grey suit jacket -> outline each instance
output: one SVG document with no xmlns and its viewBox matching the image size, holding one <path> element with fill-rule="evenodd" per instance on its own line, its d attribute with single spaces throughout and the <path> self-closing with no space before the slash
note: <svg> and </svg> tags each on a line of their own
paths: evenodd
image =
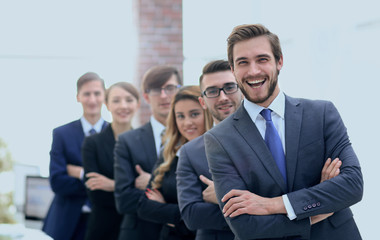
<svg viewBox="0 0 380 240">
<path fill-rule="evenodd" d="M 352 148 L 344 125 L 338 112 L 331 102 L 297 99 L 286 96 L 285 105 L 285 123 L 286 161 L 288 182 L 285 183 L 263 139 L 255 125 L 250 118 L 243 105 L 231 116 L 205 134 L 205 142 L 207 157 L 215 185 L 217 196 L 219 200 L 232 189 L 241 189 L 249 191 L 264 197 L 276 197 L 287 193 L 291 204 L 297 216 L 296 220 L 290 221 L 286 215 L 272 215 L 260 216 L 244 214 L 233 218 L 226 218 L 232 230 L 239 239 L 257 239 L 264 238 L 275 239 L 290 236 L 297 236 L 303 239 L 361 239 L 359 232 L 352 217 L 352 213 L 349 207 L 361 200 L 363 192 L 363 181 L 359 162 Z M 319 185 L 321 172 L 325 162 L 328 157 L 333 159 L 339 157 L 342 162 L 340 175 Z M 333 216 L 317 224 L 310 226 L 309 217 L 316 215 L 333 212 Z M 221 208 L 225 204 L 220 202 Z"/>
<path fill-rule="evenodd" d="M 226 222 L 218 205 L 210 203 L 204 201 L 202 195 L 203 190 L 207 187 L 199 178 L 200 174 L 210 179 L 212 178 L 209 169 L 206 157 L 203 135 L 187 143 L 181 147 L 180 156 L 177 167 L 177 182 L 178 202 L 182 217 L 189 229 L 193 230 L 197 230 L 196 237 L 197 240 L 204 240 L 208 239 L 217 240 L 230 240 L 234 239 L 234 236 Z"/>
<path fill-rule="evenodd" d="M 154 166 L 157 160 L 157 156 L 154 139 L 152 127 L 149 122 L 141 127 L 124 133 L 119 136 L 115 146 L 114 153 L 115 160 L 114 164 L 115 194 L 116 207 L 119 213 L 124 214 L 123 221 L 121 225 L 121 230 L 119 239 L 158 239 L 160 228 L 161 230 L 161 225 L 145 221 L 137 217 L 137 213 L 136 211 L 138 202 L 144 191 L 135 188 L 135 179 L 138 175 L 135 169 L 135 167 L 138 163 L 145 172 L 152 172 Z"/>
</svg>

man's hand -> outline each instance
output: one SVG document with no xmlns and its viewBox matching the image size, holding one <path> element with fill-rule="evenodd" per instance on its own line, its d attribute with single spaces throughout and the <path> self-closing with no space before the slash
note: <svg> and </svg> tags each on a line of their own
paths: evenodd
<svg viewBox="0 0 380 240">
<path fill-rule="evenodd" d="M 147 189 L 145 193 L 148 199 L 162 203 L 166 203 L 166 202 L 163 196 L 159 190 L 155 189 L 152 190 L 148 188 Z"/>
<path fill-rule="evenodd" d="M 98 173 L 94 172 L 91 172 L 86 174 L 86 177 L 89 178 L 85 183 L 86 187 L 90 189 L 91 191 L 96 190 L 102 190 L 110 192 L 113 192 L 115 187 L 115 183 L 114 180 L 108 178 Z"/>
<path fill-rule="evenodd" d="M 342 162 L 338 159 L 340 158 L 336 158 L 332 161 L 331 162 L 331 158 L 328 158 L 325 163 L 321 173 L 321 179 L 320 183 L 325 182 L 323 181 L 328 180 L 339 175 L 340 171 L 340 167 L 342 164 Z"/>
<path fill-rule="evenodd" d="M 80 180 L 81 180 L 81 172 L 83 171 L 83 167 L 75 165 L 69 164 L 67 164 L 67 172 L 69 176 L 76 178 Z"/>
<path fill-rule="evenodd" d="M 218 204 L 214 187 L 214 182 L 206 177 L 202 175 L 199 176 L 199 177 L 201 181 L 207 185 L 208 187 L 202 192 L 203 200 L 206 202 L 217 204 Z"/>
<path fill-rule="evenodd" d="M 328 158 L 325 163 L 321 173 L 321 179 L 320 183 L 333 178 L 334 177 L 338 176 L 340 172 L 340 167 L 342 164 L 342 162 L 338 159 L 340 158 L 336 158 L 332 161 L 331 162 L 331 158 Z M 311 225 L 315 224 L 333 215 L 335 213 L 331 212 L 333 213 L 322 214 L 310 217 L 311 223 Z"/>
<path fill-rule="evenodd" d="M 148 184 L 151 177 L 151 174 L 148 173 L 141 169 L 140 165 L 136 165 L 135 168 L 137 172 L 139 175 L 135 180 L 135 187 L 141 190 L 145 190 Z"/>
<path fill-rule="evenodd" d="M 250 192 L 246 190 L 238 190 L 234 189 L 229 192 L 222 198 L 222 202 L 227 202 L 223 209 L 223 213 L 225 217 L 234 217 L 238 216 L 242 214 L 259 215 L 282 214 L 286 214 L 286 210 L 283 203 L 282 197 L 269 198 L 265 198 Z"/>
</svg>

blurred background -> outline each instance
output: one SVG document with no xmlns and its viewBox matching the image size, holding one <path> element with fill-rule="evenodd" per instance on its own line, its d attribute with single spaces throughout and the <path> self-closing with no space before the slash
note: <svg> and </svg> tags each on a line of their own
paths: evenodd
<svg viewBox="0 0 380 240">
<path fill-rule="evenodd" d="M 234 26 L 246 23 L 262 23 L 280 37 L 284 58 L 284 65 L 279 78 L 281 89 L 289 96 L 331 100 L 337 107 L 347 127 L 352 143 L 361 163 L 365 182 L 364 199 L 352 208 L 363 239 L 376 239 L 376 220 L 380 212 L 377 206 L 377 171 L 380 165 L 376 149 L 380 146 L 379 102 L 379 77 L 377 72 L 380 68 L 380 2 L 368 0 L 356 1 L 313 1 L 291 0 L 287 1 L 263 0 L 183 0 L 180 7 L 183 45 L 179 49 L 183 55 L 183 76 L 185 85 L 198 84 L 198 78 L 205 63 L 217 59 L 226 59 L 226 39 Z M 1 88 L 0 101 L 1 111 L 0 138 L 6 143 L 19 172 L 25 175 L 31 173 L 48 177 L 49 159 L 53 128 L 81 117 L 81 106 L 76 101 L 76 80 L 85 72 L 94 71 L 104 79 L 107 87 L 118 81 L 138 83 L 138 54 L 144 46 L 139 45 L 140 29 L 137 24 L 136 1 L 115 0 L 109 1 L 90 0 L 76 1 L 21 0 L 13 1 L 0 0 L 0 78 Z M 16 204 L 23 204 L 24 182 L 16 175 Z M 104 107 L 104 119 L 112 120 Z M 139 127 L 141 121 L 135 118 L 134 127 Z M 158 4 L 169 0 L 156 0 Z"/>
</svg>

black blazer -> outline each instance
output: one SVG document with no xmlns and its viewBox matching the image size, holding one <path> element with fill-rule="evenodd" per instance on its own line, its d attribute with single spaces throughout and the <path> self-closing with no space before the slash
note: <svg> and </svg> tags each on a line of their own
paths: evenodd
<svg viewBox="0 0 380 240">
<path fill-rule="evenodd" d="M 87 192 L 91 202 L 91 206 L 92 210 L 90 215 L 85 239 L 93 240 L 98 239 L 117 239 L 122 219 L 122 215 L 116 211 L 115 201 L 113 192 L 109 192 L 100 190 L 87 190 Z M 82 153 L 83 165 L 85 173 L 94 172 L 101 174 L 110 179 L 114 179 L 113 168 L 114 160 L 113 155 L 113 151 L 115 143 L 115 138 L 111 126 L 110 124 L 103 132 L 87 137 L 84 141 L 82 148 Z M 85 176 L 85 181 L 88 180 Z"/>
<path fill-rule="evenodd" d="M 277 197 L 286 193 L 297 217 L 296 220 L 289 220 L 285 214 L 262 215 L 264 216 L 244 214 L 233 218 L 227 217 L 227 222 L 237 238 L 242 239 L 282 239 L 295 236 L 302 239 L 320 240 L 341 239 L 359 240 L 361 237 L 349 207 L 361 200 L 363 193 L 363 179 L 359 162 L 350 143 L 345 126 L 337 110 L 331 102 L 325 101 L 316 101 L 293 98 L 285 96 L 285 127 L 287 183 L 282 177 L 271 154 L 257 128 L 250 118 L 243 104 L 237 111 L 205 134 L 204 138 L 207 158 L 214 182 L 216 194 L 219 200 L 232 189 L 246 190 L 264 197 Z M 320 184 L 321 171 L 325 162 L 330 156 L 332 160 L 338 157 L 342 162 L 339 175 Z M 310 227 L 309 217 L 330 212 L 335 212 L 332 216 Z M 221 209 L 225 203 L 219 202 Z"/>
<path fill-rule="evenodd" d="M 178 201 L 182 217 L 189 229 L 196 230 L 196 240 L 233 240 L 234 236 L 223 216 L 218 204 L 209 203 L 203 200 L 202 192 L 206 189 L 207 185 L 202 182 L 199 178 L 200 174 L 212 180 L 211 172 L 210 174 L 205 151 L 204 139 L 203 135 L 183 145 L 181 149 L 177 167 L 177 181 Z"/>
<path fill-rule="evenodd" d="M 114 149 L 115 165 L 114 163 L 115 185 L 115 198 L 117 210 L 119 213 L 124 214 L 124 218 L 121 227 L 119 239 L 138 240 L 142 239 L 151 240 L 158 239 L 161 225 L 138 218 L 136 211 L 138 202 L 144 191 L 135 188 L 135 179 L 138 175 L 135 169 L 135 167 L 138 163 L 144 171 L 151 172 L 157 159 L 157 155 L 152 127 L 150 122 L 141 127 L 127 132 L 120 135 Z"/>
<path fill-rule="evenodd" d="M 169 171 L 165 173 L 162 183 L 162 186 L 158 189 L 164 197 L 166 203 L 161 203 L 148 199 L 145 194 L 141 196 L 138 206 L 137 212 L 139 217 L 143 219 L 157 223 L 162 224 L 162 229 L 160 235 L 160 240 L 178 240 L 195 239 L 195 232 L 190 231 L 186 226 L 184 222 L 181 217 L 180 211 L 178 205 L 176 183 L 176 172 L 178 157 L 174 158 Z M 157 163 L 155 169 L 163 162 L 163 157 L 161 156 Z M 176 226 L 174 227 L 168 226 L 167 224 L 172 224 Z M 152 180 L 154 179 L 155 175 L 152 175 Z M 151 183 L 147 186 L 150 188 Z"/>
</svg>

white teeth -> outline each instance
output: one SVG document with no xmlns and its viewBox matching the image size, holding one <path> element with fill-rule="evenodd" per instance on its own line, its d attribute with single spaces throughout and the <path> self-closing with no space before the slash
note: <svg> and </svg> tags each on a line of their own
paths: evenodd
<svg viewBox="0 0 380 240">
<path fill-rule="evenodd" d="M 262 80 L 257 80 L 247 81 L 248 84 L 257 84 L 265 81 L 265 79 L 260 79 Z"/>
</svg>

